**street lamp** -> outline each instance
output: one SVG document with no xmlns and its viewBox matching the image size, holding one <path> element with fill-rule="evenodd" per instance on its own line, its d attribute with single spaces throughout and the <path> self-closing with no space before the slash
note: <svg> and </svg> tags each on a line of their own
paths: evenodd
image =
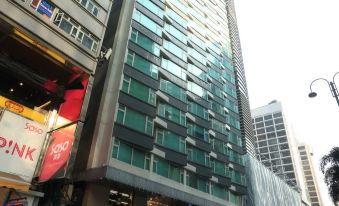
<svg viewBox="0 0 339 206">
<path fill-rule="evenodd" d="M 339 97 L 338 91 L 336 85 L 334 81 L 335 77 L 339 72 L 338 72 L 336 73 L 335 73 L 332 79 L 332 81 L 328 81 L 327 79 L 322 78 L 318 78 L 312 81 L 310 85 L 310 92 L 308 96 L 311 98 L 313 98 L 317 96 L 317 93 L 315 92 L 313 92 L 312 88 L 312 84 L 317 81 L 320 80 L 324 80 L 328 85 L 330 89 L 332 95 L 336 100 L 339 107 L 339 100 L 338 95 Z"/>
</svg>

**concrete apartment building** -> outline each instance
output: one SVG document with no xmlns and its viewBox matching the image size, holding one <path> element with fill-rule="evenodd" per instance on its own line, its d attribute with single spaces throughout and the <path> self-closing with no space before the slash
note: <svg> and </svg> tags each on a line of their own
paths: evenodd
<svg viewBox="0 0 339 206">
<path fill-rule="evenodd" d="M 48 184 L 50 180 L 69 176 L 73 163 L 76 144 L 80 137 L 83 126 L 88 100 L 91 94 L 91 87 L 98 63 L 102 55 L 101 47 L 113 1 L 108 0 L 0 0 L 0 123 L 1 149 L 7 148 L 8 152 L 1 156 L 0 175 L 0 202 L 4 199 L 8 204 L 22 192 L 19 199 L 23 201 L 28 201 L 28 205 L 36 204 L 37 198 L 47 194 L 40 193 L 40 185 Z M 62 145 L 62 150 L 54 150 Z M 58 186 L 52 185 L 55 190 Z"/>
<path fill-rule="evenodd" d="M 299 152 L 302 165 L 303 172 L 305 184 L 307 188 L 308 196 L 312 206 L 324 206 L 320 193 L 315 171 L 312 157 L 313 153 L 309 145 L 305 144 L 299 144 L 298 147 Z"/>
</svg>

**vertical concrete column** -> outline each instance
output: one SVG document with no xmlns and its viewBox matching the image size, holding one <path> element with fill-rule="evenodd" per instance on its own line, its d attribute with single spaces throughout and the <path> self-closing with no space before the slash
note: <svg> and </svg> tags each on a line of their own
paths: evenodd
<svg viewBox="0 0 339 206">
<path fill-rule="evenodd" d="M 110 193 L 110 188 L 107 186 L 96 184 L 90 183 L 86 185 L 86 187 L 82 203 L 82 206 L 89 206 L 100 205 L 104 206 L 108 204 L 109 197 Z"/>
</svg>

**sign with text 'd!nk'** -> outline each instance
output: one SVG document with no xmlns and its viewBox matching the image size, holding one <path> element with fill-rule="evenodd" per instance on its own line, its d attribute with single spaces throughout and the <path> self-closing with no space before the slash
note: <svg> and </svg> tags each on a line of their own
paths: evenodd
<svg viewBox="0 0 339 206">
<path fill-rule="evenodd" d="M 38 123 L 27 119 L 21 116 L 5 110 L 0 119 L 0 172 L 7 173 L 16 176 L 21 179 L 25 182 L 30 183 L 32 179 L 42 147 L 46 134 L 47 127 Z"/>
</svg>

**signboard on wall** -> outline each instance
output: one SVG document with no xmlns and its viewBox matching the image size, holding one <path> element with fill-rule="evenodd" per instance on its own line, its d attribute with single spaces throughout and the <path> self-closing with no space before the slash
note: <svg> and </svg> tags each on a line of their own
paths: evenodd
<svg viewBox="0 0 339 206">
<path fill-rule="evenodd" d="M 6 173 L 17 176 L 27 183 L 31 182 L 37 163 L 42 147 L 46 134 L 47 130 L 46 126 L 40 124 L 8 111 L 4 111 L 0 118 L 0 172 Z"/>
</svg>

